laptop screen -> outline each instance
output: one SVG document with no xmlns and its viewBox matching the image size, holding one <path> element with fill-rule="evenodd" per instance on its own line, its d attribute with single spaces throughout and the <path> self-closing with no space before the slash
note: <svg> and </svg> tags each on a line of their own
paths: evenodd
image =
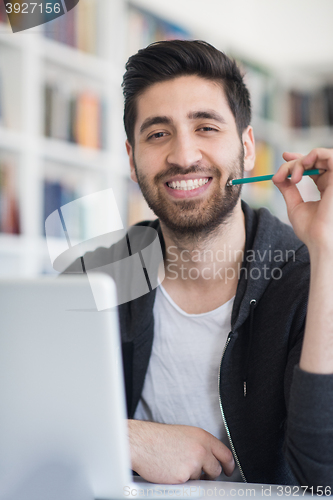
<svg viewBox="0 0 333 500">
<path fill-rule="evenodd" d="M 117 309 L 112 309 L 98 312 L 94 300 L 88 279 L 84 276 L 58 278 L 42 278 L 31 280 L 0 280 L 0 300 L 2 305 L 0 343 L 0 498 L 21 498 L 37 500 L 36 491 L 60 489 L 55 498 L 63 497 L 61 492 L 66 481 L 78 499 L 120 497 L 123 493 L 123 488 L 130 480 L 129 452 L 126 434 L 126 418 Z M 114 284 L 110 277 L 96 273 L 94 286 L 112 297 L 116 293 Z"/>
</svg>

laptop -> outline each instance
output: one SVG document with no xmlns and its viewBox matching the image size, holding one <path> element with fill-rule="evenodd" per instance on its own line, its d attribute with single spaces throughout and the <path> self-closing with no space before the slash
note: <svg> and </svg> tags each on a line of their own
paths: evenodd
<svg viewBox="0 0 333 500">
<path fill-rule="evenodd" d="M 88 280 L 86 276 L 50 277 L 31 279 L 0 279 L 1 326 L 0 340 L 0 500 L 84 500 L 139 497 L 160 498 L 164 495 L 188 496 L 189 488 L 132 482 L 127 431 L 121 349 L 117 308 L 97 312 L 91 285 L 95 293 L 109 295 L 114 304 L 116 291 L 113 280 L 105 274 L 96 274 Z M 200 496 L 193 491 L 191 497 Z"/>
<path fill-rule="evenodd" d="M 114 282 L 107 274 L 97 274 L 89 276 L 53 277 L 30 279 L 0 279 L 1 324 L 0 340 L 0 500 L 86 500 L 183 498 L 265 496 L 278 500 L 291 494 L 278 486 L 211 481 L 190 481 L 182 485 L 165 485 L 148 483 L 138 476 L 132 479 L 126 423 L 125 399 L 120 338 L 117 308 L 97 311 L 95 298 L 105 294 L 109 296 L 109 303 L 116 304 L 116 291 Z"/>
</svg>

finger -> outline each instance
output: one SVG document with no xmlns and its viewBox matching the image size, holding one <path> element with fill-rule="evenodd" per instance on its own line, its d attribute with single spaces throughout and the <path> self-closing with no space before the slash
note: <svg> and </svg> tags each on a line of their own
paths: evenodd
<svg viewBox="0 0 333 500">
<path fill-rule="evenodd" d="M 232 461 L 227 463 L 223 463 L 222 468 L 223 468 L 223 472 L 229 477 L 231 476 L 235 468 L 235 463 L 233 458 Z"/>
<path fill-rule="evenodd" d="M 302 163 L 303 157 L 301 156 L 300 158 L 293 160 L 287 162 L 281 165 L 281 166 L 273 177 L 272 181 L 276 184 L 280 183 L 285 182 L 289 175 L 292 184 L 299 183 L 302 178 L 305 169 Z"/>
<path fill-rule="evenodd" d="M 302 160 L 303 165 L 305 169 L 317 168 L 320 172 L 319 175 L 310 176 L 317 186 L 320 192 L 322 194 L 329 185 L 333 185 L 333 149 L 316 148 L 307 155 Z"/>
<path fill-rule="evenodd" d="M 275 184 L 285 182 L 287 178 L 292 172 L 294 168 L 295 164 L 297 160 L 291 160 L 281 165 L 277 171 L 274 175 L 272 179 Z"/>
<path fill-rule="evenodd" d="M 194 480 L 198 480 L 203 478 L 203 473 L 202 468 L 199 468 L 191 473 L 190 477 L 187 479 Z"/>
<path fill-rule="evenodd" d="M 299 153 L 288 152 L 284 152 L 282 156 L 286 162 L 291 161 L 302 157 L 303 155 Z"/>
<path fill-rule="evenodd" d="M 220 463 L 215 457 L 211 456 L 212 458 L 209 462 L 205 463 L 202 468 L 203 473 L 201 477 L 201 479 L 209 480 L 213 480 L 217 478 L 222 472 L 222 467 Z"/>
<path fill-rule="evenodd" d="M 235 467 L 235 463 L 233 455 L 229 448 L 222 443 L 218 439 L 214 437 L 212 441 L 211 449 L 213 454 L 216 458 L 221 464 L 224 472 L 227 476 L 231 476 L 232 473 Z"/>
<path fill-rule="evenodd" d="M 301 162 L 301 159 L 299 159 L 295 161 L 294 166 L 291 173 L 291 179 L 290 179 L 292 183 L 296 184 L 301 181 L 304 172 L 304 168 Z"/>
<path fill-rule="evenodd" d="M 315 165 L 319 168 L 321 166 L 325 166 L 326 164 L 326 169 L 333 170 L 333 150 L 325 148 L 316 148 L 312 150 L 307 155 L 302 158 L 302 163 L 305 169 L 310 168 Z"/>
<path fill-rule="evenodd" d="M 296 185 L 292 183 L 288 178 L 284 182 L 276 184 L 278 188 L 282 194 L 285 200 L 289 217 L 289 219 L 292 212 L 299 204 L 304 203 L 303 199 Z"/>
</svg>

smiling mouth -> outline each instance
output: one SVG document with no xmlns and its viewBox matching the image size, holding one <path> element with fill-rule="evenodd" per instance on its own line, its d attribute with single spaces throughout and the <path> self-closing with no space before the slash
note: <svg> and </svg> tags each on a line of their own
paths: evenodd
<svg viewBox="0 0 333 500">
<path fill-rule="evenodd" d="M 212 177 L 204 177 L 206 178 L 193 179 L 177 181 L 173 181 L 169 182 L 166 183 L 168 187 L 172 189 L 184 191 L 196 189 L 208 183 L 211 178 Z"/>
</svg>

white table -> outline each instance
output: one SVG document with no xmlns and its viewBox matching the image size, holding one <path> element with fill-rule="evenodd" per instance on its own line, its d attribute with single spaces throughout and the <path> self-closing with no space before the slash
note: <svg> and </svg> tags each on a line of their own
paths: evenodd
<svg viewBox="0 0 333 500">
<path fill-rule="evenodd" d="M 188 498 L 193 500 L 199 498 L 226 498 L 235 499 L 244 498 L 269 499 L 276 500 L 288 498 L 294 500 L 297 498 L 308 498 L 312 496 L 317 496 L 313 492 L 313 488 L 300 487 L 296 486 L 257 484 L 249 483 L 240 483 L 217 481 L 195 480 L 191 480 L 183 485 L 166 485 L 165 488 L 160 485 L 155 485 L 143 480 L 140 476 L 133 478 L 133 487 L 138 489 L 132 492 L 133 498 L 136 496 L 150 498 L 156 498 L 167 499 L 176 498 L 181 499 Z M 331 494 L 323 488 L 323 499 Z M 146 492 L 140 495 L 140 488 Z M 147 490 L 151 488 L 151 493 Z"/>
</svg>

